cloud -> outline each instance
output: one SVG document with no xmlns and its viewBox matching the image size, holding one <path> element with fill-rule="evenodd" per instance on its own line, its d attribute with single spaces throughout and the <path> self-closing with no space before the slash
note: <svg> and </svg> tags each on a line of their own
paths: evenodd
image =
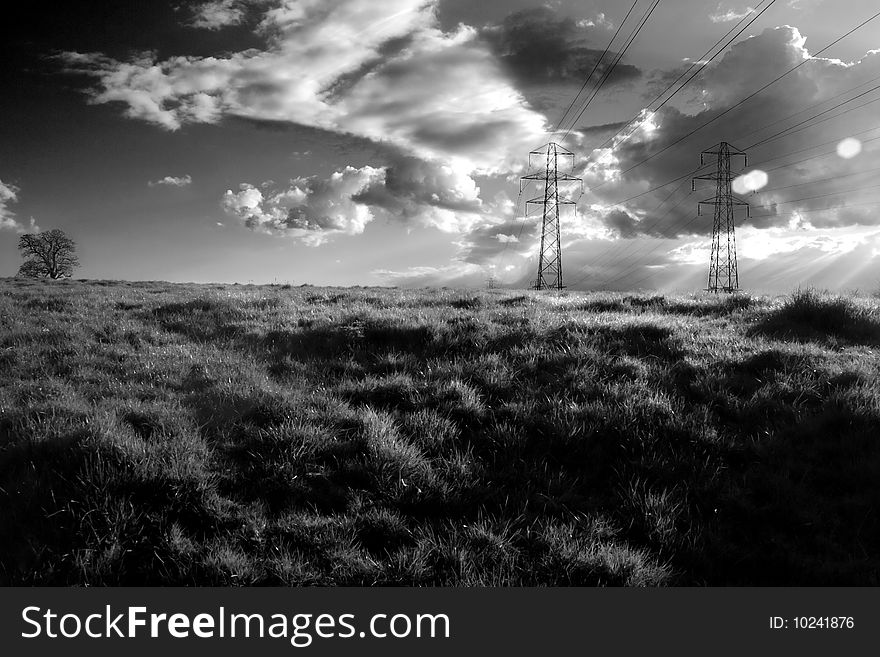
<svg viewBox="0 0 880 657">
<path fill-rule="evenodd" d="M 423 287 L 441 285 L 445 285 L 453 287 L 465 287 L 484 286 L 487 272 L 484 267 L 467 263 L 455 262 L 448 265 L 440 266 L 419 266 L 400 271 L 379 269 L 370 273 L 382 279 L 389 285 L 405 287 Z"/>
<path fill-rule="evenodd" d="M 748 6 L 742 10 L 736 10 L 732 8 L 722 9 L 722 5 L 719 4 L 715 13 L 709 15 L 709 20 L 714 23 L 722 23 L 738 21 L 757 11 L 754 7 Z"/>
<path fill-rule="evenodd" d="M 274 0 L 212 0 L 207 2 L 201 2 L 191 9 L 191 16 L 185 24 L 194 28 L 215 31 L 226 27 L 242 25 L 248 17 L 251 9 L 264 5 L 272 4 Z"/>
<path fill-rule="evenodd" d="M 596 21 L 576 21 L 570 18 L 560 17 L 554 9 L 545 6 L 520 11 L 509 15 L 501 24 L 487 27 L 483 31 L 483 35 L 509 71 L 520 81 L 530 83 L 556 81 L 567 81 L 580 85 L 591 72 L 594 80 L 600 79 L 608 70 L 617 53 L 609 52 L 597 68 L 593 70 L 603 53 L 603 49 L 591 47 L 592 28 L 598 25 L 605 26 L 603 13 Z M 635 66 L 619 63 L 607 79 L 609 83 L 625 81 L 640 77 L 641 73 Z"/>
<path fill-rule="evenodd" d="M 345 168 L 326 179 L 317 176 L 294 178 L 284 190 L 269 181 L 258 187 L 244 182 L 237 193 L 227 189 L 222 202 L 224 210 L 242 220 L 251 230 L 291 237 L 312 246 L 322 245 L 336 235 L 362 233 L 368 223 L 379 217 L 391 221 L 401 221 L 455 234 L 469 233 L 476 227 L 496 223 L 499 216 L 509 211 L 509 199 L 502 195 L 487 204 L 480 197 L 480 190 L 473 178 L 449 166 L 400 155 L 389 157 L 389 165 L 382 167 Z"/>
<path fill-rule="evenodd" d="M 229 26 L 241 25 L 245 16 L 245 6 L 238 0 L 212 0 L 214 1 L 201 3 L 195 7 L 189 25 L 196 28 L 212 30 L 217 30 Z"/>
<path fill-rule="evenodd" d="M 603 222 L 607 227 L 613 229 L 621 238 L 631 238 L 639 235 L 639 221 L 623 209 L 613 209 L 603 217 Z"/>
<path fill-rule="evenodd" d="M 14 213 L 7 208 L 8 204 L 17 202 L 17 198 L 18 188 L 13 185 L 4 183 L 0 179 L 0 229 L 17 230 L 20 226 L 14 218 Z"/>
<path fill-rule="evenodd" d="M 335 173 L 328 180 L 316 177 L 292 179 L 288 188 L 277 191 L 262 190 L 244 182 L 236 193 L 228 189 L 222 200 L 223 207 L 227 213 L 240 219 L 246 227 L 257 232 L 294 238 L 310 246 L 319 246 L 335 235 L 359 235 L 374 217 L 368 206 L 355 201 L 351 198 L 385 175 L 382 170 L 367 166 L 359 169 L 350 167 Z"/>
<path fill-rule="evenodd" d="M 608 137 L 616 133 L 628 123 L 624 121 L 596 125 L 579 127 L 577 130 L 583 137 L 589 137 L 595 139 L 604 137 Z"/>
<path fill-rule="evenodd" d="M 18 194 L 21 189 L 10 183 L 5 183 L 0 179 L 0 230 L 9 230 L 21 234 L 28 232 L 39 232 L 40 228 L 36 225 L 35 221 L 32 217 L 27 227 L 16 219 L 16 214 L 8 207 L 10 204 L 18 202 Z"/>
<path fill-rule="evenodd" d="M 160 186 L 184 187 L 190 185 L 193 181 L 191 176 L 188 174 L 180 177 L 170 176 L 165 176 L 164 178 L 154 181 L 149 181 L 147 185 L 151 187 Z"/>
<path fill-rule="evenodd" d="M 577 21 L 576 25 L 580 28 L 598 27 L 597 26 L 607 29 L 613 29 L 613 24 L 607 19 L 605 14 L 601 12 L 597 14 L 595 19 L 584 19 Z"/>
<path fill-rule="evenodd" d="M 174 131 L 193 123 L 216 123 L 226 116 L 301 124 L 393 145 L 409 155 L 427 160 L 442 160 L 471 171 L 491 172 L 509 169 L 519 154 L 541 139 L 545 118 L 528 107 L 476 30 L 463 25 L 449 33 L 439 30 L 435 13 L 437 0 L 281 0 L 264 9 L 257 30 L 266 40 L 266 48 L 238 52 L 222 57 L 175 57 L 159 61 L 152 52 L 122 62 L 98 53 L 64 53 L 61 57 L 70 71 L 90 76 L 97 82 L 89 95 L 93 103 L 123 103 L 125 114 Z"/>
<path fill-rule="evenodd" d="M 452 166 L 429 162 L 409 157 L 396 157 L 385 169 L 384 177 L 377 179 L 354 197 L 357 202 L 385 210 L 390 217 L 406 220 L 415 220 L 423 224 L 449 232 L 464 232 L 480 220 L 484 207 L 479 188 L 473 178 L 463 171 Z"/>
</svg>

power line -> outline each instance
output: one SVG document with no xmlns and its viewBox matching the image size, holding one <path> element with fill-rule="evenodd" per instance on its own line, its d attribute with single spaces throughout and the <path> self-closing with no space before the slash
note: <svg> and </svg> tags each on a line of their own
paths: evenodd
<svg viewBox="0 0 880 657">
<path fill-rule="evenodd" d="M 621 205 L 626 202 L 634 199 L 678 181 L 689 178 L 700 169 L 705 167 L 697 167 L 694 171 L 686 174 L 664 184 L 642 193 L 615 203 L 611 205 Z M 767 169 L 765 170 L 768 172 L 802 163 L 809 160 L 815 159 L 836 153 L 836 151 L 831 151 L 819 154 Z M 809 150 L 832 143 L 837 143 L 838 139 L 805 148 L 767 160 L 758 165 L 769 162 L 801 152 Z M 649 223 L 645 226 L 645 234 L 669 214 L 675 208 L 671 208 L 668 212 Z M 655 212 L 671 198 L 676 193 L 680 190 L 683 185 L 680 185 L 656 207 L 653 212 Z M 880 126 L 878 126 L 853 134 L 858 135 L 877 130 Z M 631 247 L 622 254 L 618 254 L 618 257 L 622 257 L 635 247 Z M 880 139 L 880 137 L 876 137 L 863 142 L 866 143 Z M 579 284 L 586 278 L 582 278 L 575 283 L 575 285 Z M 602 255 L 610 256 L 610 250 Z M 768 192 L 773 190 L 762 190 L 760 193 Z M 680 202 L 674 207 L 677 207 L 682 203 Z M 603 260 L 601 255 L 599 261 Z"/>
<path fill-rule="evenodd" d="M 621 176 L 644 164 L 677 145 L 704 128 L 713 123 L 742 105 L 785 77 L 816 58 L 823 53 L 862 27 L 880 16 L 880 12 L 878 12 L 820 50 L 809 58 L 805 59 L 745 98 L 717 115 L 655 153 L 628 168 L 620 174 Z"/>
<path fill-rule="evenodd" d="M 853 203 L 831 206 L 824 208 L 817 208 L 801 210 L 796 210 L 791 212 L 779 214 L 775 214 L 755 215 L 750 218 L 752 220 L 772 217 L 775 218 L 782 218 L 818 212 L 825 212 L 839 209 L 843 209 L 855 207 L 865 207 L 869 206 L 880 205 L 880 200 L 871 200 L 866 202 Z"/>
<path fill-rule="evenodd" d="M 688 178 L 700 169 L 710 166 L 705 165 L 638 194 L 613 202 L 606 203 L 610 205 L 621 205 L 656 191 L 681 180 Z M 822 143 L 792 151 L 788 153 L 764 160 L 752 165 L 753 168 L 771 162 L 819 147 L 840 142 L 840 137 Z M 764 170 L 769 172 L 829 155 L 835 154 L 837 150 L 832 150 Z M 849 136 L 857 136 L 880 129 L 880 125 L 850 135 Z M 863 144 L 877 141 L 880 137 L 876 137 L 871 139 L 863 140 Z M 602 184 L 592 188 L 594 190 L 602 186 Z"/>
<path fill-rule="evenodd" d="M 637 27 L 631 35 L 624 47 L 612 63 L 611 67 L 607 69 L 589 98 L 564 134 L 563 139 L 568 136 L 574 127 L 574 125 L 578 122 L 600 90 L 604 83 L 610 76 L 616 66 L 634 42 L 659 4 L 661 0 L 655 0 Z"/>
<path fill-rule="evenodd" d="M 836 144 L 840 142 L 841 136 L 837 138 L 811 146 L 803 148 L 781 155 L 763 161 L 753 166 L 758 166 L 800 153 L 831 144 Z M 764 170 L 767 172 L 790 166 L 837 153 L 836 149 L 811 156 L 795 161 L 776 166 Z M 872 128 L 848 135 L 853 137 L 880 129 L 880 125 Z M 871 139 L 863 140 L 863 144 L 869 143 L 880 139 L 880 137 L 876 137 Z"/>
<path fill-rule="evenodd" d="M 574 166 L 574 154 L 554 142 L 546 145 L 547 165 L 543 174 L 533 173 L 521 178 L 528 184 L 534 180 L 544 181 L 544 191 L 543 204 L 544 208 L 539 257 L 538 274 L 534 285 L 536 289 L 562 289 L 564 285 L 561 252 L 561 241 L 559 205 L 573 204 L 576 211 L 576 203 L 559 198 L 558 183 L 582 179 L 566 174 L 559 174 L 557 160 L 559 152 L 564 157 L 571 157 Z M 655 0 L 620 52 L 604 72 L 587 101 L 573 121 L 563 138 L 569 134 L 573 126 L 580 118 L 597 95 L 616 67 L 654 12 L 661 0 Z M 569 110 L 567 110 L 556 129 L 560 128 Z M 603 57 L 599 58 L 593 70 L 597 69 Z M 592 76 L 592 72 L 585 82 L 584 88 Z M 526 203 L 536 202 L 540 199 L 534 199 Z M 542 152 L 534 150 L 530 155 Z M 608 49 L 613 43 L 613 37 Z M 580 91 L 574 101 L 580 96 Z"/>
<path fill-rule="evenodd" d="M 694 192 L 690 192 L 672 206 L 664 213 L 655 219 L 648 227 L 652 228 L 684 203 Z M 684 183 L 678 187 L 661 202 L 652 212 L 656 212 L 673 197 L 677 193 L 684 187 Z M 610 249 L 592 263 L 594 267 L 600 264 L 605 264 L 603 258 L 611 257 Z M 578 285 L 588 278 L 590 274 L 588 273 L 575 282 L 573 286 Z M 580 270 L 582 272 L 587 268 L 585 267 Z"/>
<path fill-rule="evenodd" d="M 834 119 L 871 104 L 880 101 L 880 97 L 874 99 L 848 109 L 840 113 L 815 122 L 810 125 L 800 126 L 811 121 L 864 95 L 863 94 L 848 101 L 843 102 L 823 112 L 761 140 L 751 145 L 749 148 L 756 148 L 764 145 L 769 142 L 777 140 L 816 126 L 827 121 Z M 880 88 L 880 84 L 871 90 L 865 94 Z"/>
<path fill-rule="evenodd" d="M 701 62 L 698 69 L 682 85 L 657 107 L 650 111 L 654 113 L 661 109 L 699 74 L 720 54 L 728 47 L 765 12 L 777 1 L 771 0 L 769 4 L 749 20 L 749 14 L 744 17 L 708 50 L 700 59 L 695 62 L 670 85 L 647 105 L 648 109 L 669 91 L 694 68 Z M 639 119 L 641 113 L 631 119 L 616 133 L 607 139 L 594 150 L 601 150 L 624 132 L 628 126 Z M 740 29 L 735 35 L 707 60 L 706 59 L 728 36 L 748 20 L 747 24 Z M 768 0 L 762 0 L 759 6 Z"/>
<path fill-rule="evenodd" d="M 554 132 L 558 131 L 568 114 L 574 106 L 587 86 L 616 39 L 628 18 L 637 5 L 640 0 L 635 0 L 629 10 L 626 14 L 606 47 L 594 65 L 592 70 L 586 78 L 582 86 L 557 124 Z"/>
<path fill-rule="evenodd" d="M 874 172 L 880 171 L 880 167 L 847 174 L 846 174 L 815 180 L 811 180 L 804 182 L 775 188 L 755 190 L 755 194 L 763 194 L 808 185 L 813 185 L 840 179 L 862 175 Z"/>
<path fill-rule="evenodd" d="M 780 201 L 761 205 L 751 206 L 755 208 L 771 208 L 780 205 L 784 205 L 808 200 L 812 200 L 834 196 L 842 194 L 864 191 L 865 190 L 880 188 L 880 184 L 877 185 L 865 186 L 853 189 L 835 191 L 823 194 L 784 201 Z"/>
<path fill-rule="evenodd" d="M 880 80 L 880 76 L 874 78 L 838 94 L 833 98 L 826 98 L 792 114 L 755 129 L 740 136 L 740 140 L 773 126 L 793 118 L 827 103 L 833 100 L 837 97 L 840 97 L 873 82 Z"/>
<path fill-rule="evenodd" d="M 817 57 L 841 41 L 848 36 L 875 19 L 880 16 L 880 12 L 878 12 L 832 42 L 817 52 L 810 58 L 804 60 L 770 82 L 726 110 L 721 113 L 712 119 L 686 134 L 681 138 L 645 159 L 622 172 L 620 175 L 624 175 L 628 172 L 654 158 L 685 140 L 703 128 L 713 123 L 728 113 L 741 106 L 752 98 L 753 98 L 803 65 L 807 62 Z M 823 121 L 815 122 L 815 120 L 819 117 L 829 113 L 835 109 L 866 95 L 877 88 L 880 88 L 880 85 L 877 87 L 848 100 L 840 103 L 835 106 L 799 123 L 789 127 L 778 133 L 765 138 L 759 142 L 757 142 L 757 145 L 762 145 L 776 138 L 781 138 L 797 132 L 797 128 L 813 121 L 812 125 L 800 128 L 803 129 L 817 125 Z M 592 100 L 598 92 L 601 87 L 602 82 L 607 79 L 607 76 L 610 75 L 609 71 L 613 69 L 613 64 L 612 66 L 600 82 L 593 94 L 584 106 L 578 115 L 574 120 L 571 126 L 566 133 L 566 135 L 570 132 L 573 127 L 586 110 Z M 678 181 L 688 176 L 682 176 L 659 186 L 630 198 L 617 202 L 618 205 L 639 197 Z M 631 37 L 627 45 L 627 49 L 643 27 L 650 15 L 659 3 L 659 0 L 653 5 L 653 6 Z M 822 157 L 826 154 L 819 154 L 799 161 L 799 162 L 792 162 L 781 165 L 770 170 L 778 169 L 783 167 L 792 166 L 797 163 L 818 157 Z M 821 145 L 812 146 L 798 151 L 794 151 L 788 154 L 767 160 L 767 162 L 772 161 L 781 157 L 787 157 L 795 153 L 813 149 L 825 144 L 819 144 Z M 864 105 L 849 109 L 844 112 L 835 115 L 824 120 L 831 120 L 856 109 Z M 806 199 L 798 199 L 790 202 L 795 202 L 798 200 L 810 200 L 813 198 L 821 198 L 825 196 L 832 196 L 841 193 L 849 193 L 847 192 L 838 192 L 834 194 L 822 195 L 814 197 L 809 197 Z M 658 208 L 664 204 L 669 198 L 676 193 L 677 189 L 662 202 Z M 786 117 L 786 119 L 782 119 L 774 122 L 768 125 L 776 125 L 782 121 L 793 117 Z M 615 60 L 615 64 L 619 61 L 623 54 L 622 52 Z M 686 85 L 683 85 L 677 89 L 675 93 L 678 93 Z M 768 9 L 769 9 L 769 5 L 762 10 L 762 13 Z M 873 128 L 862 132 L 869 132 L 877 128 Z M 573 103 L 566 112 L 566 116 L 573 105 Z M 596 187 L 600 187 L 610 181 L 607 181 Z M 664 103 L 669 101 L 672 96 L 669 96 Z M 804 110 L 792 116 L 803 113 Z M 577 284 L 579 284 L 584 279 L 580 279 Z M 753 131 L 747 134 L 753 134 L 756 131 Z M 860 87 L 868 83 L 864 83 L 858 87 Z M 828 100 L 818 104 L 824 104 Z M 558 127 L 561 127 L 562 121 L 561 121 Z M 666 94 L 669 90 L 662 92 Z M 874 140 L 865 140 L 869 142 Z M 693 75 L 688 81 L 693 78 Z M 672 85 L 673 87 L 677 82 Z M 673 208 L 668 212 L 671 212 Z M 660 95 L 662 98 L 663 94 Z"/>
<path fill-rule="evenodd" d="M 669 202 L 671 198 L 681 191 L 685 187 L 687 180 L 683 182 L 670 193 L 655 207 L 651 210 L 651 214 L 656 214 L 665 204 Z M 678 206 L 683 201 L 679 201 L 675 206 L 649 224 L 646 224 L 650 227 L 652 227 L 657 223 L 667 216 L 671 210 Z M 610 257 L 611 253 L 609 249 L 605 254 L 600 255 L 593 264 L 597 265 L 601 263 L 604 257 Z"/>
</svg>

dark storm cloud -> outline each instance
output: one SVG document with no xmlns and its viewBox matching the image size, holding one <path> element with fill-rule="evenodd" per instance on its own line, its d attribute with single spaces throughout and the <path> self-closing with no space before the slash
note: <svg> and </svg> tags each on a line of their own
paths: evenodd
<svg viewBox="0 0 880 657">
<path fill-rule="evenodd" d="M 484 28 L 483 35 L 507 69 L 521 82 L 532 83 L 559 81 L 582 82 L 590 75 L 603 52 L 602 48 L 596 48 L 595 31 L 571 18 L 559 17 L 553 9 L 546 6 L 512 13 L 501 24 Z M 609 83 L 632 80 L 641 76 L 640 70 L 632 65 L 620 63 L 613 70 L 608 79 Z M 599 80 L 610 67 L 616 53 L 608 53 L 593 75 L 593 79 Z"/>
</svg>

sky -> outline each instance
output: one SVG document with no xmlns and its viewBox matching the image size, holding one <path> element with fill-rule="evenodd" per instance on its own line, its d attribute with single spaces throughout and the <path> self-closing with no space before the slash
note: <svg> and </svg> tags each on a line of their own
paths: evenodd
<svg viewBox="0 0 880 657">
<path fill-rule="evenodd" d="M 206 1 L 46 0 L 3 9 L 0 27 L 0 276 L 13 276 L 22 260 L 15 247 L 21 234 L 60 228 L 76 241 L 81 264 L 76 278 L 201 282 L 480 287 L 491 277 L 504 287 L 523 287 L 536 277 L 541 215 L 523 201 L 543 195 L 537 183 L 521 188 L 521 177 L 531 172 L 528 153 L 554 141 L 576 154 L 570 172 L 584 181 L 562 189 L 575 206 L 563 209 L 561 223 L 564 272 L 569 289 L 690 291 L 706 287 L 713 208 L 697 204 L 715 196 L 714 182 L 690 179 L 711 172 L 699 155 L 726 141 L 749 156 L 733 159 L 736 192 L 751 208 L 735 215 L 741 288 L 761 293 L 781 293 L 800 287 L 872 291 L 880 288 L 880 43 L 880 17 L 825 48 L 880 10 L 871 0 L 659 0 L 594 0 L 216 0 Z M 716 56 L 712 46 L 733 35 L 756 19 Z M 643 28 L 625 45 L 644 16 Z"/>
</svg>

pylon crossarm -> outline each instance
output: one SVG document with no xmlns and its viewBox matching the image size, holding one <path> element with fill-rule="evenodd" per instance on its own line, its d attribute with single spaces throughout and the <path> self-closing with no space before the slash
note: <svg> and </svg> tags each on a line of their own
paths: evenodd
<svg viewBox="0 0 880 657">
<path fill-rule="evenodd" d="M 549 149 L 555 147 L 557 155 L 562 156 L 574 156 L 574 153 L 566 148 L 554 142 L 552 142 L 536 150 L 530 151 L 530 155 L 546 155 Z"/>
<path fill-rule="evenodd" d="M 582 182 L 582 178 L 576 177 L 569 174 L 561 173 L 557 173 L 556 178 L 557 182 Z M 535 173 L 524 176 L 521 177 L 521 180 L 531 180 L 546 181 L 547 177 L 546 173 L 542 172 L 540 173 Z"/>
<path fill-rule="evenodd" d="M 528 204 L 544 205 L 544 199 L 541 197 L 537 198 L 528 200 L 525 202 Z M 559 199 L 558 201 L 558 205 L 576 205 L 576 202 L 574 201 Z"/>
<path fill-rule="evenodd" d="M 699 180 L 704 180 L 717 182 L 718 178 L 712 174 L 711 175 L 697 176 L 692 179 L 692 191 L 696 191 L 696 182 Z"/>
<path fill-rule="evenodd" d="M 725 153 L 724 149 L 719 147 L 714 149 L 702 151 L 700 155 L 720 155 Z M 731 155 L 741 155 L 745 156 L 746 153 L 727 143 L 727 152 Z"/>
</svg>

